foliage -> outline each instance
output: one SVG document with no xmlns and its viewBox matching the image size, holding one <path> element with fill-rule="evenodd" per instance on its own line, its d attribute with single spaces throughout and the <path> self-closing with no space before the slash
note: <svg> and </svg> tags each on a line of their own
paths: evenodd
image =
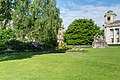
<svg viewBox="0 0 120 80">
<path fill-rule="evenodd" d="M 0 0 L 0 27 L 4 29 L 5 29 L 12 18 L 12 13 L 11 15 L 12 9 L 12 0 Z"/>
<path fill-rule="evenodd" d="M 27 33 L 28 35 L 30 30 L 31 32 L 32 26 L 32 20 L 29 14 L 30 14 L 29 9 L 30 1 L 28 0 L 23 1 L 25 0 L 16 0 L 15 10 L 13 12 L 13 26 L 16 31 L 16 35 L 17 39 L 19 39 L 21 41 L 27 41 Z"/>
<path fill-rule="evenodd" d="M 3 30 L 9 28 L 13 29 L 15 34 L 14 39 L 18 40 L 20 43 L 29 42 L 34 42 L 32 41 L 43 43 L 49 47 L 54 48 L 52 47 L 57 46 L 57 36 L 58 28 L 61 26 L 62 20 L 60 17 L 60 12 L 58 8 L 56 6 L 56 0 L 0 0 L 0 29 Z M 6 41 L 4 40 L 0 40 L 5 42 L 7 41 L 9 42 L 7 38 Z M 2 30 L 1 35 L 3 32 Z M 2 43 L 0 43 L 0 44 L 4 44 Z M 21 47 L 20 47 L 21 49 L 23 48 Z M 16 47 L 17 49 L 17 44 Z M 3 39 L 2 37 L 1 39 Z M 5 37 L 5 34 L 4 35 Z"/>
<path fill-rule="evenodd" d="M 66 51 L 66 52 L 70 53 L 68 52 L 77 52 L 84 53 L 88 51 L 84 48 L 79 48 L 73 47 L 73 48 Z"/>
<path fill-rule="evenodd" d="M 29 51 L 40 51 L 44 50 L 44 44 L 37 42 L 23 42 L 16 40 L 12 39 L 14 40 L 10 40 L 10 41 L 5 43 L 5 47 L 8 49 L 18 52 L 19 52 L 22 51 L 20 52 Z M 16 44 L 17 44 L 17 45 L 16 46 Z"/>
<path fill-rule="evenodd" d="M 8 41 L 12 39 L 14 35 L 15 35 L 13 30 L 11 29 L 0 29 L 0 46 L 2 46 Z"/>
<path fill-rule="evenodd" d="M 100 29 L 98 33 L 96 34 L 103 36 L 104 36 L 104 29 Z"/>
<path fill-rule="evenodd" d="M 56 53 L 64 53 L 68 50 L 73 48 L 72 47 L 67 45 L 67 44 L 63 42 L 60 46 L 59 44 L 59 47 L 56 47 L 53 52 Z"/>
<path fill-rule="evenodd" d="M 120 44 L 108 44 L 108 46 L 120 46 Z"/>
<path fill-rule="evenodd" d="M 120 48 L 120 44 L 108 44 L 109 48 Z"/>
<path fill-rule="evenodd" d="M 69 45 L 67 46 L 74 48 L 72 47 L 81 48 L 92 48 L 92 46 L 90 45 Z"/>
<path fill-rule="evenodd" d="M 76 18 L 76 20 L 72 22 L 64 34 L 64 40 L 67 44 L 72 45 L 85 45 L 92 44 L 93 38 L 95 35 L 95 34 L 100 33 L 102 34 L 102 32 L 98 26 L 96 25 L 92 19 L 88 20 L 89 19 L 79 19 L 77 20 Z"/>
<path fill-rule="evenodd" d="M 63 41 L 61 45 L 59 45 L 59 48 L 67 48 L 68 47 L 66 43 L 64 42 Z"/>
<path fill-rule="evenodd" d="M 61 21 L 59 9 L 57 8 L 56 7 L 56 0 L 43 0 L 41 1 L 37 0 L 33 0 L 32 2 L 28 0 L 23 1 L 19 0 L 15 0 L 16 2 L 15 10 L 13 12 L 13 23 L 15 30 L 16 28 L 17 39 L 21 41 L 36 41 L 46 43 L 50 45 L 52 46 L 50 47 L 56 46 L 57 42 L 57 35 L 58 29 L 61 25 L 62 19 Z"/>
<path fill-rule="evenodd" d="M 58 29 L 61 25 L 62 20 L 61 19 L 59 15 L 60 15 L 59 9 L 56 8 L 56 0 L 46 0 L 42 2 L 46 4 L 42 5 L 44 4 L 38 4 L 38 2 L 34 1 L 34 3 L 40 5 L 41 8 L 42 6 L 42 9 L 39 14 L 41 14 L 41 15 L 39 18 L 38 16 L 35 22 L 35 29 L 34 29 L 32 37 L 36 40 L 47 43 L 47 44 L 51 45 L 51 47 L 56 45 L 57 39 L 57 35 Z"/>
<path fill-rule="evenodd" d="M 57 47 L 51 52 L 56 53 L 65 53 L 67 49 L 65 48 L 61 48 Z"/>
</svg>

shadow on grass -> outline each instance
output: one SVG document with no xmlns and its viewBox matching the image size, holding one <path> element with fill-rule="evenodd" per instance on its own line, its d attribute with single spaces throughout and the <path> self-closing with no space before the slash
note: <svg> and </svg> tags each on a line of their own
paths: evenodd
<svg viewBox="0 0 120 80">
<path fill-rule="evenodd" d="M 30 53 L 21 53 L 23 54 L 19 53 L 21 54 L 1 54 L 0 57 L 0 62 L 4 61 L 15 60 L 19 60 L 24 59 L 31 58 L 35 55 L 41 55 L 43 54 Z"/>
<path fill-rule="evenodd" d="M 13 52 L 9 53 L 6 53 L 0 54 L 0 62 L 4 61 L 15 60 L 19 60 L 24 59 L 31 58 L 35 55 L 41 55 L 46 54 L 50 54 L 55 53 L 53 54 L 58 53 L 65 53 L 65 51 L 63 50 L 57 50 L 59 51 L 54 52 L 56 51 L 47 51 L 43 52 L 45 51 L 41 52 L 24 52 L 12 53 Z"/>
<path fill-rule="evenodd" d="M 11 51 L 5 52 L 4 50 L 1 54 L 0 52 L 0 62 L 5 61 L 13 60 L 17 60 L 24 59 L 31 58 L 35 55 L 49 54 L 55 53 L 53 54 L 58 53 L 65 53 L 67 49 L 62 48 L 64 49 L 60 48 L 62 49 L 56 48 L 52 50 L 48 50 L 41 52 L 17 52 Z"/>
</svg>

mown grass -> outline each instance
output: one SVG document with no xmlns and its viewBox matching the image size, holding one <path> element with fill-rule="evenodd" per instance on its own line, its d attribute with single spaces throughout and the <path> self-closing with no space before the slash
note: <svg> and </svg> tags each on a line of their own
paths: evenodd
<svg viewBox="0 0 120 80">
<path fill-rule="evenodd" d="M 0 56 L 0 80 L 120 80 L 120 48 L 113 48 L 101 49 L 97 49 L 87 48 L 88 52 L 87 52 L 84 54 L 40 54 L 36 55 L 30 54 L 22 54 L 8 55 L 4 55 Z"/>
</svg>

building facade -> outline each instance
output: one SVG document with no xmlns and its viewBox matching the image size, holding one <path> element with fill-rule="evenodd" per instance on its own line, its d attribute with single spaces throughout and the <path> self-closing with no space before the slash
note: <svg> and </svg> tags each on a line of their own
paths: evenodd
<svg viewBox="0 0 120 80">
<path fill-rule="evenodd" d="M 60 46 L 63 42 L 63 39 L 64 27 L 60 27 L 58 31 L 58 35 L 57 36 L 58 40 L 57 41 Z"/>
<path fill-rule="evenodd" d="M 105 20 L 104 25 L 104 33 L 105 39 L 108 45 L 109 44 L 120 44 L 120 20 L 116 20 L 117 15 L 111 10 L 107 12 L 104 16 Z"/>
</svg>

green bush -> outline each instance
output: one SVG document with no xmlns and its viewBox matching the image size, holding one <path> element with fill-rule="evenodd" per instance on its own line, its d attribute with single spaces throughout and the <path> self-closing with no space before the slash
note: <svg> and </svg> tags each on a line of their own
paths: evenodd
<svg viewBox="0 0 120 80">
<path fill-rule="evenodd" d="M 14 33 L 12 29 L 0 29 L 0 47 L 1 47 L 7 42 L 14 37 Z"/>
<path fill-rule="evenodd" d="M 38 42 L 23 42 L 16 40 L 11 40 L 5 43 L 6 50 L 7 49 L 13 50 L 18 52 L 19 51 L 40 51 L 44 49 L 44 46 L 42 45 Z"/>
<path fill-rule="evenodd" d="M 120 46 L 120 44 L 108 44 L 108 46 Z"/>
<path fill-rule="evenodd" d="M 103 34 L 103 30 L 100 30 L 100 27 L 96 25 L 92 19 L 77 19 L 73 21 L 68 27 L 68 28 L 65 32 L 63 38 L 64 36 L 64 42 L 65 42 L 69 45 L 86 45 L 90 44 L 91 45 L 93 41 L 94 36 L 98 33 L 99 34 Z"/>
<path fill-rule="evenodd" d="M 68 50 L 73 48 L 72 47 L 67 45 L 67 44 L 63 42 L 60 46 L 59 44 L 59 47 L 57 47 L 52 51 L 55 53 L 65 53 L 67 49 Z"/>
<path fill-rule="evenodd" d="M 83 48 L 73 48 L 66 51 L 69 52 L 86 52 L 88 51 Z"/>
<path fill-rule="evenodd" d="M 59 47 L 60 49 L 64 49 L 69 50 L 67 49 L 72 49 L 72 47 L 67 45 L 64 41 Z"/>
<path fill-rule="evenodd" d="M 54 49 L 53 52 L 54 53 L 65 53 L 66 51 L 66 49 L 64 48 L 60 48 L 58 47 Z"/>
</svg>

